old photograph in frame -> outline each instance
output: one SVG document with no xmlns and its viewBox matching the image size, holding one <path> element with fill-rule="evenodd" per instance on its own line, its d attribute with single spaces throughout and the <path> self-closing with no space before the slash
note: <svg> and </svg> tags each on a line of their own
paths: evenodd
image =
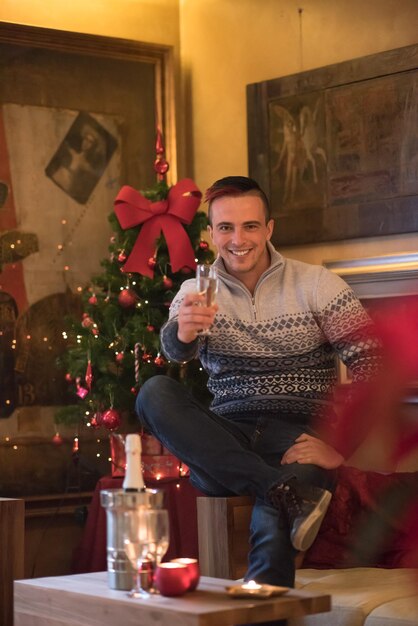
<svg viewBox="0 0 418 626">
<path fill-rule="evenodd" d="M 247 85 L 247 103 L 249 175 L 257 180 L 269 195 L 277 225 L 273 238 L 275 245 L 296 245 L 354 238 L 414 232 L 418 231 L 418 44 L 368 56 L 302 73 Z"/>
</svg>

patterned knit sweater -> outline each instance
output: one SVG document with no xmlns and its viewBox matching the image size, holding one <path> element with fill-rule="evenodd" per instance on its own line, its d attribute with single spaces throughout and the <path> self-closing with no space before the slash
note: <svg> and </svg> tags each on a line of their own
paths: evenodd
<svg viewBox="0 0 418 626">
<path fill-rule="evenodd" d="M 195 280 L 185 281 L 171 306 L 169 319 L 161 330 L 161 341 L 164 354 L 173 361 L 186 362 L 198 356 L 209 375 L 208 387 L 214 397 L 211 408 L 216 413 L 233 419 L 234 415 L 273 414 L 305 420 L 327 413 L 328 402 L 336 380 L 336 353 L 351 371 L 354 380 L 366 379 L 377 364 L 377 341 L 373 338 L 371 321 L 353 292 L 341 278 L 322 267 L 284 258 L 268 243 L 271 257 L 271 265 L 259 279 L 253 294 L 237 279 L 227 273 L 220 257 L 215 262 L 219 274 L 218 311 L 209 338 L 200 338 L 187 345 L 177 339 L 177 311 L 185 293 L 195 291 Z"/>
</svg>

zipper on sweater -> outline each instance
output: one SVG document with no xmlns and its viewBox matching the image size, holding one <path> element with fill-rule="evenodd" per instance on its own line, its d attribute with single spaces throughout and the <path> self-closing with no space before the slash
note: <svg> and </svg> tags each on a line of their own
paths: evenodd
<svg viewBox="0 0 418 626">
<path fill-rule="evenodd" d="M 255 298 L 253 295 L 251 298 L 252 307 L 254 316 L 254 320 L 256 321 L 257 319 L 257 311 L 255 303 Z"/>
</svg>

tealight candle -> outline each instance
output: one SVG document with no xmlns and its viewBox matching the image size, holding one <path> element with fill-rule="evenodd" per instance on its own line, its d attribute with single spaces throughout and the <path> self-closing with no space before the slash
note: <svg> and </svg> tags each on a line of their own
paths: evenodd
<svg viewBox="0 0 418 626">
<path fill-rule="evenodd" d="M 282 587 L 265 584 L 257 584 L 254 580 L 250 580 L 239 585 L 230 586 L 226 588 L 229 595 L 236 598 L 246 598 L 250 597 L 256 599 L 264 599 L 273 596 L 281 595 L 289 591 L 289 587 Z"/>
<path fill-rule="evenodd" d="M 253 580 L 251 580 L 241 585 L 242 589 L 251 591 L 252 590 L 256 591 L 261 589 L 262 585 L 261 585 L 257 583 Z"/>
<path fill-rule="evenodd" d="M 183 564 L 187 567 L 190 579 L 189 587 L 189 591 L 195 590 L 199 582 L 200 578 L 200 574 L 199 565 L 197 559 L 191 558 L 176 558 L 170 562 Z"/>
<path fill-rule="evenodd" d="M 167 562 L 169 563 L 162 563 L 157 567 L 155 575 L 155 585 L 161 595 L 170 597 L 183 595 L 189 588 L 190 582 L 190 576 L 186 565 L 181 563 Z"/>
</svg>

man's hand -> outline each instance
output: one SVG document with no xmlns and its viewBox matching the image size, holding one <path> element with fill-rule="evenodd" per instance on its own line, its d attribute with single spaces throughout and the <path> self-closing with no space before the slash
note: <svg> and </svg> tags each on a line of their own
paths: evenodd
<svg viewBox="0 0 418 626">
<path fill-rule="evenodd" d="M 319 439 L 310 435 L 304 433 L 297 438 L 292 446 L 286 451 L 281 460 L 282 465 L 296 462 L 302 464 L 313 464 L 326 469 L 335 469 L 344 463 L 344 457 L 331 446 Z"/>
<path fill-rule="evenodd" d="M 178 314 L 178 339 L 184 343 L 190 343 L 195 340 L 199 331 L 208 329 L 213 323 L 218 308 L 216 304 L 210 307 L 204 306 L 206 296 L 195 293 L 188 293 L 184 298 L 180 306 Z"/>
</svg>

